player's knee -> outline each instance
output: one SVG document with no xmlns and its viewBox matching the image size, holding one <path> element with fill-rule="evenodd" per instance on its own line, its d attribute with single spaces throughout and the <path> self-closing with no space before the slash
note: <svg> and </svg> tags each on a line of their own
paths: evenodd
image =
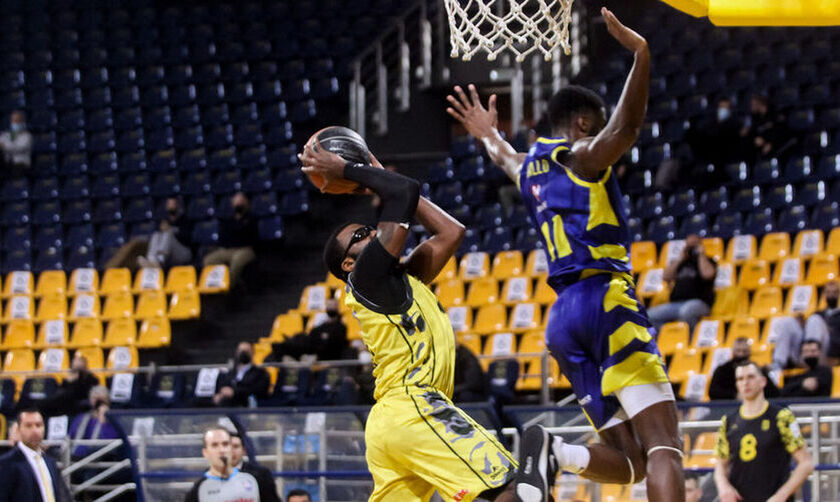
<svg viewBox="0 0 840 502">
<path fill-rule="evenodd" d="M 631 479 L 629 484 L 634 484 L 639 483 L 645 480 L 647 468 L 646 463 L 645 457 L 642 455 L 637 455 L 633 458 L 627 457 L 631 468 L 632 479 Z"/>
</svg>

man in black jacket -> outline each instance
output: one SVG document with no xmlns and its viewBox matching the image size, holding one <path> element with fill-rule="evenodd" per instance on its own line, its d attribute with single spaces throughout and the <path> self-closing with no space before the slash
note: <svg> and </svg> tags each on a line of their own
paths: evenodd
<svg viewBox="0 0 840 502">
<path fill-rule="evenodd" d="M 802 343 L 800 356 L 807 369 L 804 373 L 787 378 L 781 392 L 784 397 L 827 397 L 831 395 L 832 379 L 832 368 L 820 364 L 822 352 L 821 342 L 814 340 L 808 340 Z"/>
<path fill-rule="evenodd" d="M 45 399 L 41 406 L 45 414 L 49 416 L 66 415 L 73 416 L 88 410 L 88 400 L 91 389 L 101 383 L 88 369 L 88 361 L 83 355 L 76 353 L 71 364 L 71 370 L 61 383 L 59 389 L 51 396 Z"/>
<path fill-rule="evenodd" d="M 243 472 L 251 474 L 257 481 L 260 497 L 260 502 L 282 502 L 282 499 L 279 497 L 272 473 L 269 469 L 258 464 L 244 459 L 245 451 L 242 439 L 238 432 L 230 432 L 230 462 L 233 467 L 238 469 Z"/>
<path fill-rule="evenodd" d="M 240 342 L 237 348 L 234 370 L 218 377 L 217 392 L 213 399 L 214 403 L 219 406 L 249 406 L 251 399 L 262 399 L 267 397 L 270 384 L 270 377 L 266 370 L 253 364 L 253 345 L 249 342 Z"/>
<path fill-rule="evenodd" d="M 461 344 L 458 344 L 456 349 L 453 401 L 457 403 L 486 401 L 487 397 L 484 374 L 480 365 L 476 357 L 472 354 L 468 348 Z"/>
<path fill-rule="evenodd" d="M 220 222 L 219 241 L 219 248 L 206 255 L 203 261 L 204 265 L 224 264 L 230 268 L 230 279 L 231 287 L 235 286 L 245 267 L 256 258 L 254 248 L 259 239 L 257 221 L 250 209 L 250 202 L 245 193 L 238 192 L 230 199 L 234 214 L 232 218 L 225 219 Z"/>
<path fill-rule="evenodd" d="M 731 360 L 717 367 L 713 373 L 709 388 L 709 396 L 711 400 L 733 400 L 737 398 L 736 377 L 736 368 L 741 365 L 745 364 L 750 360 L 751 354 L 750 342 L 747 338 L 739 337 L 733 343 Z M 767 378 L 767 371 L 762 369 L 763 376 L 768 379 L 764 389 L 765 397 L 770 398 L 779 396 L 779 390 L 771 378 Z"/>
</svg>

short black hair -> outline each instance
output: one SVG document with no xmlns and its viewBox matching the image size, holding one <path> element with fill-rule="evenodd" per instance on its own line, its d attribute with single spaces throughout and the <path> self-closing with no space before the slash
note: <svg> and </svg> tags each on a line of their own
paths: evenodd
<svg viewBox="0 0 840 502">
<path fill-rule="evenodd" d="M 44 419 L 44 414 L 38 407 L 34 406 L 28 406 L 21 408 L 17 411 L 16 420 L 19 425 L 20 423 L 22 414 L 27 413 L 39 413 Z"/>
<path fill-rule="evenodd" d="M 736 369 L 742 367 L 750 366 L 754 366 L 759 373 L 766 378 L 767 376 L 764 371 L 762 367 L 755 361 L 751 360 L 747 360 L 736 364 Z"/>
<path fill-rule="evenodd" d="M 347 227 L 354 222 L 347 222 L 336 228 L 329 237 L 325 245 L 323 259 L 326 267 L 334 276 L 346 282 L 348 277 L 341 265 L 343 261 L 345 249 L 341 244 L 338 239 L 339 234 Z"/>
<path fill-rule="evenodd" d="M 569 126 L 576 115 L 588 113 L 599 114 L 605 107 L 603 99 L 595 92 L 587 88 L 576 85 L 570 85 L 561 89 L 550 98 L 548 105 L 548 117 L 552 130 Z"/>
<path fill-rule="evenodd" d="M 809 339 L 803 341 L 800 346 L 800 350 L 807 344 L 816 344 L 818 348 L 818 349 L 822 350 L 822 345 L 821 341 L 814 339 Z"/>
<path fill-rule="evenodd" d="M 701 477 L 701 474 L 695 471 L 687 470 L 685 471 L 684 472 L 684 478 L 686 481 L 689 480 L 694 480 L 698 482 L 698 485 Z"/>
<path fill-rule="evenodd" d="M 311 502 L 311 495 L 308 491 L 301 489 L 294 489 L 287 492 L 286 499 L 288 500 L 290 497 L 295 496 L 306 496 Z"/>
</svg>

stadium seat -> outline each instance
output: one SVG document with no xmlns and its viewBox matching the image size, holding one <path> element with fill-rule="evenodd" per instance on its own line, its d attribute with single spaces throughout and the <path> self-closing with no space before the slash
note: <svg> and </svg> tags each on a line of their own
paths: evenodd
<svg viewBox="0 0 840 502">
<path fill-rule="evenodd" d="M 756 256 L 756 238 L 751 235 L 738 235 L 731 238 L 727 248 L 726 261 L 730 262 L 737 265 L 742 263 Z"/>
<path fill-rule="evenodd" d="M 671 240 L 663 244 L 659 259 L 659 267 L 665 268 L 672 263 L 679 260 L 682 256 L 683 251 L 685 247 L 685 241 L 680 239 L 681 240 Z"/>
<path fill-rule="evenodd" d="M 498 281 L 491 277 L 479 277 L 470 283 L 466 298 L 466 305 L 470 307 L 479 307 L 488 304 L 495 303 L 499 297 L 499 288 Z"/>
<path fill-rule="evenodd" d="M 33 351 L 29 349 L 14 349 L 6 351 L 4 359 L 3 371 L 33 371 L 35 368 L 35 356 Z M 22 382 L 24 377 L 13 377 L 17 381 Z"/>
<path fill-rule="evenodd" d="M 734 340 L 741 338 L 745 338 L 749 340 L 757 346 L 760 340 L 759 333 L 759 320 L 752 317 L 738 317 L 732 321 L 727 331 L 725 347 L 732 347 Z"/>
<path fill-rule="evenodd" d="M 724 244 L 722 239 L 718 237 L 706 237 L 702 241 L 707 256 L 718 262 L 722 261 L 724 258 Z"/>
<path fill-rule="evenodd" d="M 686 380 L 690 373 L 698 373 L 701 371 L 702 357 L 702 352 L 692 348 L 682 351 L 676 352 L 673 357 L 668 368 L 668 372 L 671 382 L 680 383 Z"/>
<path fill-rule="evenodd" d="M 712 305 L 710 317 L 714 319 L 727 320 L 731 320 L 736 316 L 747 315 L 750 305 L 748 292 L 742 288 L 736 287 L 732 287 L 719 290 L 716 292 L 714 304 Z"/>
<path fill-rule="evenodd" d="M 484 347 L 483 356 L 479 361 L 485 373 L 489 366 L 494 360 L 502 358 L 510 358 L 516 353 L 516 337 L 511 333 L 497 333 L 488 337 Z"/>
<path fill-rule="evenodd" d="M 774 286 L 766 286 L 756 291 L 749 310 L 749 316 L 761 319 L 772 317 L 780 313 L 783 306 L 783 296 L 781 288 Z"/>
<path fill-rule="evenodd" d="M 290 311 L 286 313 L 278 315 L 274 320 L 270 336 L 271 339 L 280 341 L 288 337 L 304 332 L 304 327 L 303 316 L 299 313 L 295 311 Z"/>
<path fill-rule="evenodd" d="M 835 254 L 820 253 L 813 257 L 810 262 L 804 283 L 818 286 L 822 286 L 829 282 L 838 278 L 838 258 Z"/>
<path fill-rule="evenodd" d="M 630 247 L 631 263 L 632 264 L 634 273 L 640 273 L 656 266 L 657 260 L 657 255 L 656 244 L 652 241 L 643 241 L 639 242 L 632 242 Z"/>
<path fill-rule="evenodd" d="M 536 303 L 518 303 L 512 309 L 509 320 L 509 323 L 506 329 L 514 333 L 523 333 L 527 331 L 538 329 L 542 327 L 542 318 L 540 305 Z"/>
<path fill-rule="evenodd" d="M 652 298 L 664 290 L 666 286 L 663 279 L 664 269 L 662 268 L 651 268 L 642 273 L 638 281 L 637 294 L 638 292 L 640 298 L 645 299 Z"/>
<path fill-rule="evenodd" d="M 767 233 L 762 239 L 758 257 L 762 260 L 773 262 L 784 259 L 790 253 L 790 237 L 788 233 L 784 232 Z"/>
<path fill-rule="evenodd" d="M 194 289 L 188 289 L 173 293 L 171 299 L 169 308 L 168 317 L 173 320 L 190 319 L 198 318 L 200 315 L 200 302 L 199 293 Z"/>
<path fill-rule="evenodd" d="M 770 280 L 770 267 L 767 261 L 760 259 L 751 259 L 742 264 L 738 285 L 743 288 L 750 290 L 758 289 L 768 284 Z"/>
<path fill-rule="evenodd" d="M 35 376 L 26 378 L 20 393 L 18 401 L 18 406 L 22 409 L 37 407 L 47 398 L 55 394 L 58 389 L 58 385 L 56 379 L 50 376 Z M 59 349 L 50 349 L 54 351 Z M 52 357 L 59 357 L 57 355 Z"/>
<path fill-rule="evenodd" d="M 785 305 L 784 314 L 794 316 L 801 314 L 807 316 L 814 312 L 816 308 L 817 295 L 815 286 L 811 285 L 796 285 L 788 293 Z"/>
<path fill-rule="evenodd" d="M 141 293 L 147 291 L 159 291 L 163 290 L 164 280 L 164 274 L 163 270 L 159 268 L 148 267 L 146 268 L 142 268 L 137 272 L 132 290 L 135 293 Z"/>
<path fill-rule="evenodd" d="M 26 271 L 13 271 L 6 277 L 6 281 L 4 285 L 4 297 L 8 298 L 14 295 L 32 295 L 34 291 L 34 284 L 33 273 Z"/>
<path fill-rule="evenodd" d="M 69 356 L 67 350 L 63 348 L 49 348 L 40 352 L 38 359 L 38 365 L 37 369 L 41 371 L 58 373 L 69 369 Z"/>
<path fill-rule="evenodd" d="M 4 317 L 4 322 L 9 322 L 16 319 L 33 320 L 35 315 L 35 299 L 29 296 L 18 295 L 18 296 L 11 296 L 7 302 Z"/>
<path fill-rule="evenodd" d="M 74 296 L 81 293 L 96 293 L 99 287 L 99 276 L 97 270 L 92 268 L 82 268 L 78 269 L 74 269 L 71 273 L 67 292 L 68 296 Z"/>
<path fill-rule="evenodd" d="M 725 239 L 729 239 L 741 233 L 743 226 L 743 219 L 740 212 L 735 212 L 731 209 L 726 212 L 719 214 L 714 224 L 713 224 L 711 233 Z"/>
<path fill-rule="evenodd" d="M 523 271 L 523 257 L 521 251 L 504 251 L 499 253 L 493 258 L 491 275 L 497 279 L 506 279 L 521 275 Z"/>
<path fill-rule="evenodd" d="M 67 300 L 64 294 L 51 294 L 41 297 L 38 303 L 38 307 L 34 318 L 39 321 L 42 321 L 50 319 L 64 319 L 67 314 Z"/>
<path fill-rule="evenodd" d="M 230 287 L 230 280 L 228 267 L 225 265 L 211 265 L 203 267 L 199 281 L 198 289 L 201 294 L 214 294 L 228 291 Z"/>
<path fill-rule="evenodd" d="M 131 318 L 114 319 L 108 322 L 103 341 L 101 345 L 103 348 L 107 348 L 119 346 L 130 346 L 134 345 L 137 339 L 137 331 L 135 321 Z"/>
<path fill-rule="evenodd" d="M 681 351 L 689 346 L 689 327 L 687 323 L 679 321 L 677 322 L 671 322 L 663 324 L 658 333 L 657 344 L 663 356 L 669 356 Z"/>
<path fill-rule="evenodd" d="M 797 284 L 803 282 L 804 278 L 804 269 L 805 267 L 801 258 L 796 257 L 794 258 L 788 258 L 781 261 L 776 265 L 772 284 L 783 287 L 789 287 Z"/>
<path fill-rule="evenodd" d="M 482 335 L 504 331 L 507 326 L 507 314 L 506 309 L 502 304 L 493 304 L 485 305 L 479 308 L 475 318 L 475 322 L 473 327 L 474 333 Z"/>
<path fill-rule="evenodd" d="M 118 371 L 137 368 L 139 365 L 139 357 L 136 347 L 114 347 L 109 352 L 106 364 L 106 368 L 110 370 L 116 370 Z"/>
<path fill-rule="evenodd" d="M 532 277 L 544 276 L 547 275 L 548 269 L 548 262 L 546 254 L 543 249 L 535 249 L 528 254 L 525 269 L 526 274 Z M 840 247 L 840 233 L 838 233 L 838 247 Z"/>
<path fill-rule="evenodd" d="M 99 293 L 103 295 L 108 295 L 121 292 L 131 291 L 131 273 L 129 269 L 125 268 L 117 268 L 113 269 L 107 269 L 104 273 L 100 287 Z"/>
<path fill-rule="evenodd" d="M 140 319 L 145 319 L 165 316 L 166 312 L 166 295 L 161 291 L 148 290 L 139 294 L 135 312 L 135 318 Z"/>
<path fill-rule="evenodd" d="M 102 313 L 103 320 L 109 320 L 125 318 L 132 318 L 134 310 L 134 298 L 132 293 L 128 292 L 121 292 L 107 296 L 104 303 L 104 307 Z"/>
<path fill-rule="evenodd" d="M 186 399 L 186 383 L 185 375 L 180 373 L 157 373 L 153 375 L 144 399 L 143 406 L 149 408 L 167 408 L 176 407 Z"/>
<path fill-rule="evenodd" d="M 805 258 L 810 258 L 822 252 L 824 241 L 824 235 L 822 230 L 803 230 L 796 235 L 793 248 L 793 255 Z"/>
<path fill-rule="evenodd" d="M 464 306 L 455 306 L 447 308 L 447 313 L 454 331 L 456 334 L 470 332 L 473 327 L 472 308 Z"/>
<path fill-rule="evenodd" d="M 153 348 L 169 346 L 171 339 L 171 332 L 170 323 L 168 319 L 161 317 L 156 317 L 143 320 L 141 324 L 140 330 L 136 345 L 139 348 Z"/>
<path fill-rule="evenodd" d="M 79 294 L 73 298 L 69 313 L 69 320 L 75 320 L 87 318 L 98 318 L 100 314 L 100 302 L 98 297 L 93 294 Z"/>
<path fill-rule="evenodd" d="M 462 280 L 469 281 L 475 278 L 489 276 L 490 266 L 490 261 L 487 253 L 481 252 L 472 252 L 466 254 L 462 257 L 458 268 L 459 276 Z"/>
<path fill-rule="evenodd" d="M 808 224 L 808 211 L 806 207 L 801 205 L 797 205 L 795 206 L 791 206 L 782 210 L 779 215 L 777 228 L 781 231 L 791 233 L 798 232 L 805 229 Z"/>
<path fill-rule="evenodd" d="M 299 313 L 307 314 L 325 310 L 326 306 L 326 301 L 329 297 L 330 292 L 325 283 L 319 283 L 314 285 L 308 286 L 303 290 L 298 308 Z"/>
<path fill-rule="evenodd" d="M 29 348 L 33 348 L 36 342 L 34 326 L 32 320 L 14 320 L 7 325 L 3 342 L 0 346 L 3 350 Z"/>
<path fill-rule="evenodd" d="M 693 347 L 697 349 L 708 349 L 717 347 L 723 345 L 725 338 L 725 332 L 723 324 L 720 320 L 710 319 L 703 319 L 695 327 L 692 342 Z"/>
<path fill-rule="evenodd" d="M 531 278 L 525 277 L 511 277 L 505 281 L 502 289 L 501 298 L 502 303 L 509 305 L 513 305 L 520 302 L 526 302 L 531 300 L 532 293 Z"/>
<path fill-rule="evenodd" d="M 541 305 L 552 305 L 556 300 L 556 292 L 549 286 L 545 277 L 541 277 L 537 279 L 537 284 L 532 299 L 535 302 Z"/>
<path fill-rule="evenodd" d="M 67 284 L 66 275 L 63 270 L 49 270 L 43 272 L 39 275 L 35 292 L 36 296 L 52 295 L 57 294 L 64 295 Z"/>
<path fill-rule="evenodd" d="M 830 231 L 825 247 L 825 252 L 831 254 L 840 255 L 840 227 L 836 227 Z"/>
<path fill-rule="evenodd" d="M 173 293 L 186 290 L 192 290 L 196 289 L 196 272 L 194 267 L 190 266 L 177 266 L 171 268 L 168 273 L 166 282 L 165 291 L 168 293 Z"/>
<path fill-rule="evenodd" d="M 466 298 L 464 284 L 460 279 L 449 279 L 438 283 L 436 293 L 438 299 L 445 308 L 462 304 Z"/>
<path fill-rule="evenodd" d="M 68 345 L 69 335 L 69 330 L 66 321 L 56 319 L 44 320 L 40 325 L 36 342 L 33 348 L 46 348 L 52 346 L 64 347 Z"/>
</svg>

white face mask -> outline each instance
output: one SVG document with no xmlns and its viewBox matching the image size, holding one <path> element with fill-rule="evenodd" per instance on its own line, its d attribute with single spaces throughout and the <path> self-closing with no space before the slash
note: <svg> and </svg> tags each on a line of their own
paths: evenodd
<svg viewBox="0 0 840 502">
<path fill-rule="evenodd" d="M 366 351 L 360 351 L 358 355 L 358 359 L 361 363 L 366 364 L 367 364 L 371 363 L 372 359 L 371 355 L 368 351 L 364 350 Z"/>
<path fill-rule="evenodd" d="M 721 107 L 717 109 L 717 120 L 720 122 L 724 121 L 730 117 L 731 113 L 731 111 L 727 108 Z"/>
</svg>

